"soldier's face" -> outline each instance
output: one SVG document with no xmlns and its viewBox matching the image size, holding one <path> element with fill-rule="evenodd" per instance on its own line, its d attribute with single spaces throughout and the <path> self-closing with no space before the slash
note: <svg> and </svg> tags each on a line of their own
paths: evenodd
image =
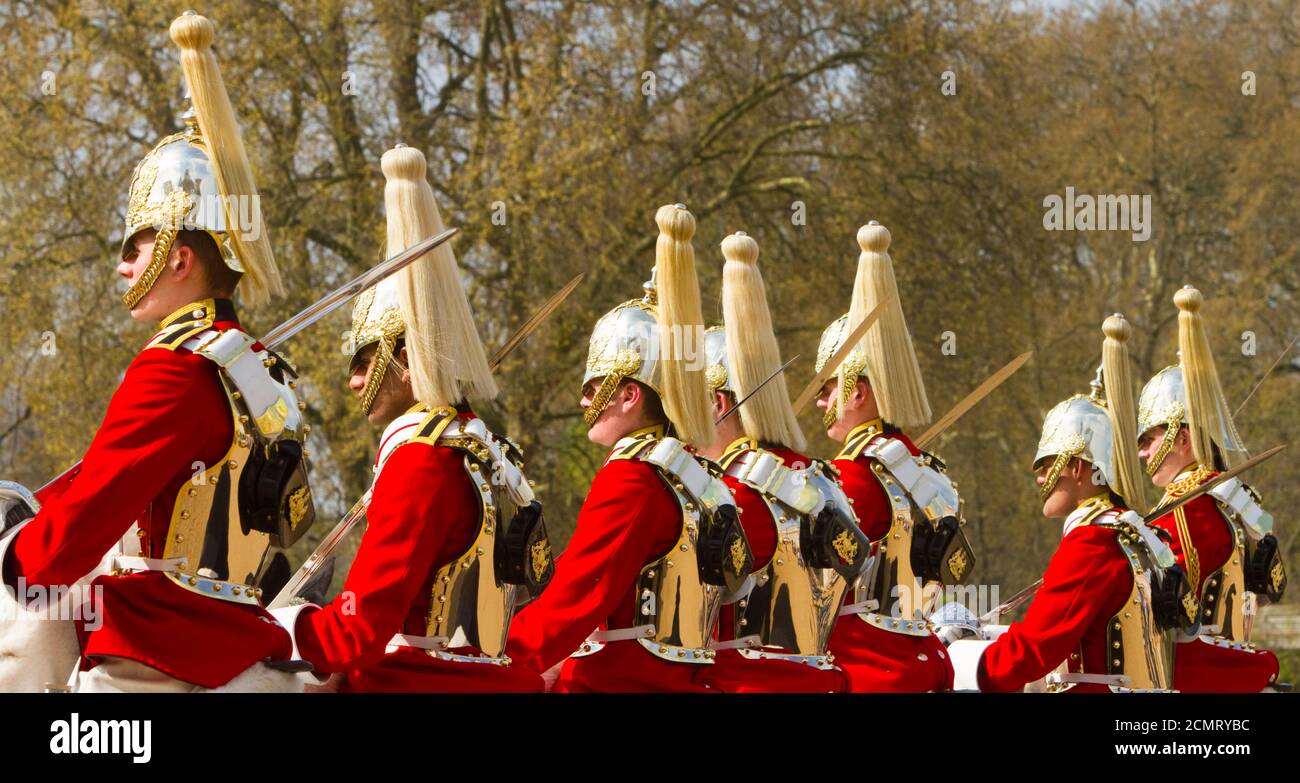
<svg viewBox="0 0 1300 783">
<path fill-rule="evenodd" d="M 826 431 L 828 437 L 838 442 L 842 442 L 855 427 L 878 416 L 877 408 L 868 383 L 860 377 L 844 406 L 844 415 L 837 420 L 833 421 Z M 829 410 L 834 403 L 839 386 L 839 378 L 832 378 L 825 383 L 818 393 L 816 406 L 823 412 Z"/>
<path fill-rule="evenodd" d="M 642 411 L 644 398 L 639 387 L 635 383 L 625 382 L 620 384 L 596 420 L 588 429 L 587 436 L 590 441 L 599 445 L 611 447 L 621 438 L 645 425 Z M 604 378 L 598 376 L 584 385 L 580 405 L 584 413 L 590 408 Z"/>
<path fill-rule="evenodd" d="M 1155 486 L 1163 488 L 1172 482 L 1182 470 L 1195 461 L 1191 446 L 1190 437 L 1186 428 L 1182 427 L 1175 438 L 1173 446 L 1160 464 L 1159 468 L 1151 476 L 1151 481 Z M 1139 455 L 1144 464 L 1148 468 L 1163 443 L 1168 427 L 1160 426 L 1151 429 L 1142 435 L 1139 441 Z"/>
<path fill-rule="evenodd" d="M 128 245 L 116 269 L 117 273 L 127 280 L 128 287 L 141 277 L 151 261 L 155 245 L 156 233 L 153 229 L 147 229 L 137 233 Z M 169 308 L 160 292 L 160 285 L 164 285 L 168 270 L 164 269 L 160 278 L 132 309 L 130 313 L 135 320 L 146 321 L 160 321 L 174 311 L 175 307 Z"/>
<path fill-rule="evenodd" d="M 404 346 L 388 364 L 367 416 L 368 421 L 377 426 L 385 426 L 412 407 L 415 402 L 409 380 L 406 350 Z M 370 345 L 358 352 L 352 361 L 348 386 L 360 402 L 371 373 L 375 371 L 375 357 L 378 345 Z"/>
<path fill-rule="evenodd" d="M 1052 519 L 1064 518 L 1074 511 L 1081 501 L 1097 494 L 1098 490 L 1090 485 L 1092 472 L 1085 463 L 1074 458 L 1061 473 L 1052 491 L 1044 501 L 1042 510 L 1043 516 Z M 1036 483 L 1040 488 L 1044 486 L 1053 463 L 1053 459 L 1044 459 L 1042 464 L 1036 469 Z M 1089 486 L 1082 485 L 1083 481 L 1089 481 Z"/>
</svg>

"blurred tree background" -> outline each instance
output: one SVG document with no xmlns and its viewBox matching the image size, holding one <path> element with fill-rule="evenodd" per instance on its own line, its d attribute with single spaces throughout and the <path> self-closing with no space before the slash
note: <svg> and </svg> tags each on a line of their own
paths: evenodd
<svg viewBox="0 0 1300 783">
<path fill-rule="evenodd" d="M 586 441 L 577 403 L 589 328 L 605 310 L 638 294 L 653 262 L 655 208 L 681 200 L 697 215 L 696 252 L 708 318 L 719 319 L 720 239 L 738 229 L 758 238 L 774 316 L 796 389 L 811 375 L 819 330 L 846 309 L 857 258 L 856 228 L 872 218 L 888 226 L 902 295 L 936 415 L 1019 352 L 1034 349 L 1036 358 L 937 443 L 966 499 L 980 582 L 1000 585 L 1004 598 L 1039 575 L 1059 539 L 1057 523 L 1043 520 L 1029 468 L 1043 414 L 1058 400 L 1085 389 L 1099 361 L 1102 318 L 1122 311 L 1136 328 L 1132 349 L 1143 380 L 1176 358 L 1176 288 L 1200 286 L 1225 391 L 1235 406 L 1300 329 L 1300 221 L 1295 216 L 1300 155 L 1300 13 L 1290 0 L 1228 0 L 1055 4 L 963 0 L 518 2 L 514 0 L 249 2 L 215 1 L 196 9 L 218 22 L 217 53 L 244 129 L 289 298 L 244 314 L 251 331 L 262 332 L 381 258 L 383 247 L 381 152 L 400 141 L 424 150 L 446 222 L 463 230 L 455 242 L 486 344 L 492 350 L 573 274 L 586 270 L 586 283 L 500 371 L 504 395 L 483 414 L 524 446 L 560 550 L 603 452 Z M 79 456 L 98 424 L 121 373 L 152 330 L 125 316 L 114 271 L 131 170 L 157 139 L 176 130 L 185 99 L 168 25 L 190 2 L 12 0 L 0 19 L 0 475 L 37 487 Z M 311 545 L 365 488 L 377 433 L 362 420 L 345 385 L 348 314 L 342 311 L 289 344 L 311 407 L 314 483 L 323 515 Z M 1154 208 L 1150 241 L 1134 242 L 1130 232 L 1045 231 L 1043 198 L 1072 187 L 1080 194 L 1151 194 Z M 1253 448 L 1300 441 L 1300 350 L 1273 371 L 1238 419 Z M 1289 482 L 1296 456 L 1283 454 L 1251 475 L 1275 515 L 1292 574 L 1297 573 L 1299 485 Z M 835 454 L 812 409 L 802 419 L 817 455 Z M 1283 673 L 1300 677 L 1292 652 Z"/>
</svg>

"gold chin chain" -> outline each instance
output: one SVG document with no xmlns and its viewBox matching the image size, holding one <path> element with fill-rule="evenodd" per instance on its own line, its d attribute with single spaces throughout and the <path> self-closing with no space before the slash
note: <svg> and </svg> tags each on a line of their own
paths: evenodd
<svg viewBox="0 0 1300 783">
<path fill-rule="evenodd" d="M 857 373 L 849 373 L 845 368 L 841 368 L 837 392 L 835 399 L 828 406 L 823 418 L 824 429 L 828 430 L 839 417 L 839 413 L 843 410 L 856 384 L 858 377 Z"/>
<path fill-rule="evenodd" d="M 1056 486 L 1060 476 L 1070 460 L 1082 453 L 1086 446 L 1081 436 L 1075 434 L 1056 457 L 1043 485 L 1040 489 L 1040 497 L 1045 502 Z"/>
<path fill-rule="evenodd" d="M 121 297 L 124 304 L 132 310 L 151 289 L 159 277 L 164 266 L 177 233 L 174 228 L 165 228 L 157 232 L 150 262 L 141 275 Z"/>
<path fill-rule="evenodd" d="M 621 382 L 627 377 L 637 372 L 642 364 L 641 356 L 635 351 L 630 349 L 619 352 L 615 358 L 609 371 L 603 379 L 589 407 L 584 412 L 584 420 L 589 430 L 604 410 Z"/>
<path fill-rule="evenodd" d="M 623 377 L 620 373 L 611 373 L 604 377 L 590 405 L 584 412 L 584 420 L 589 430 L 593 425 L 607 406 Z"/>
<path fill-rule="evenodd" d="M 1146 470 L 1148 477 L 1153 476 L 1159 469 L 1165 459 L 1171 451 L 1180 429 L 1181 415 L 1166 422 L 1166 429 L 1160 446 L 1147 465 Z"/>
<path fill-rule="evenodd" d="M 383 337 L 378 342 L 375 354 L 360 401 L 361 410 L 363 415 L 368 416 L 372 407 L 392 356 L 392 350 L 397 340 Z"/>
</svg>

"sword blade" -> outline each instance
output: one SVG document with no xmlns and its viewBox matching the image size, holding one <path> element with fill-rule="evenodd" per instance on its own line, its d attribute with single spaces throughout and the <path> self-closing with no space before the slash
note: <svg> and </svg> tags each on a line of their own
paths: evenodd
<svg viewBox="0 0 1300 783">
<path fill-rule="evenodd" d="M 305 584 L 322 568 L 339 545 L 365 516 L 371 493 L 368 489 L 364 494 L 343 517 L 304 562 L 266 608 L 275 609 L 289 606 Z"/>
<path fill-rule="evenodd" d="M 793 406 L 796 416 L 815 398 L 825 382 L 835 374 L 873 324 L 879 319 L 886 302 L 880 302 L 852 332 L 840 348 L 801 392 Z"/>
<path fill-rule="evenodd" d="M 358 294 L 412 263 L 433 249 L 443 244 L 458 232 L 459 228 L 451 228 L 439 234 L 421 241 L 364 272 L 305 308 L 264 335 L 261 341 L 266 348 L 275 348 L 346 303 Z"/>
<path fill-rule="evenodd" d="M 728 410 L 715 420 L 715 426 L 719 424 L 735 412 L 747 401 L 766 385 L 787 369 L 800 356 L 796 354 L 773 372 L 748 394 Z"/>
<path fill-rule="evenodd" d="M 1025 588 L 1018 592 L 1005 602 L 979 618 L 980 624 L 986 624 L 996 620 L 1003 613 L 1015 609 L 1034 596 L 1043 583 L 1042 577 Z"/>
<path fill-rule="evenodd" d="M 1157 507 L 1143 517 L 1144 522 L 1149 523 L 1173 512 L 1187 503 L 1200 497 L 1227 481 L 1241 474 L 1276 455 L 1287 447 L 1283 444 L 1269 449 L 1247 460 L 1233 469 L 1226 471 L 1167 504 Z"/>
<path fill-rule="evenodd" d="M 1034 352 L 1030 351 L 1020 355 L 991 375 L 922 434 L 914 443 L 918 449 L 923 449 L 945 431 L 962 416 L 974 407 L 1007 379 L 1021 368 L 1032 356 Z"/>
<path fill-rule="evenodd" d="M 489 363 L 491 369 L 495 371 L 507 356 L 536 330 L 567 298 L 585 278 L 585 272 L 581 272 L 568 281 L 565 285 L 548 299 L 539 310 L 530 317 L 492 356 Z"/>
<path fill-rule="evenodd" d="M 1300 335 L 1289 343 L 1251 389 L 1232 415 L 1234 420 L 1240 413 L 1259 388 L 1280 363 L 1287 354 L 1300 338 Z"/>
</svg>

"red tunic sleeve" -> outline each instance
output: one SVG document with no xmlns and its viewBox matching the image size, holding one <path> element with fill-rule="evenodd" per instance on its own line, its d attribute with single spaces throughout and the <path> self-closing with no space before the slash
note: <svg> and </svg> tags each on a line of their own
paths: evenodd
<svg viewBox="0 0 1300 783">
<path fill-rule="evenodd" d="M 980 689 L 986 691 L 1015 691 L 1049 673 L 1078 648 L 1085 634 L 1099 623 L 1103 626 L 1127 599 L 1132 587 L 1131 569 L 1116 541 L 1116 531 L 1102 526 L 1086 525 L 1073 530 L 1063 538 L 1044 575 L 1042 585 L 1033 599 L 1023 622 L 1015 623 L 993 644 L 987 648 L 980 662 L 978 676 Z"/>
<path fill-rule="evenodd" d="M 14 542 L 12 556 L 15 573 L 38 585 L 71 585 L 94 568 L 109 549 L 116 544 L 150 503 L 180 476 L 198 471 L 195 460 L 209 466 L 221 460 L 234 436 L 228 406 L 214 365 L 208 359 L 188 353 L 155 348 L 142 351 L 127 369 L 121 385 L 111 399 L 104 420 L 86 452 L 78 474 L 47 495 L 47 502 Z M 206 426 L 195 428 L 195 420 L 204 421 Z"/>
<path fill-rule="evenodd" d="M 841 470 L 840 478 L 845 493 L 852 501 L 862 529 L 869 539 L 876 542 L 888 534 L 892 521 L 893 511 L 885 491 L 871 469 L 871 460 L 863 455 L 851 460 L 842 458 L 834 460 L 834 465 Z M 901 441 L 913 456 L 918 456 L 920 452 L 906 435 L 896 431 L 886 437 Z"/>
<path fill-rule="evenodd" d="M 401 630 L 413 605 L 427 606 L 420 593 L 429 586 L 433 571 L 464 552 L 473 542 L 479 519 L 478 497 L 464 471 L 461 455 L 452 448 L 409 442 L 397 448 L 387 460 L 376 483 L 367 515 L 367 528 L 341 593 L 327 607 L 300 616 L 295 632 L 300 654 L 320 672 L 344 672 L 368 665 L 382 657 L 389 639 Z"/>
<path fill-rule="evenodd" d="M 1234 537 L 1213 498 L 1207 495 L 1192 500 L 1180 509 L 1186 521 L 1192 545 L 1191 550 L 1195 552 L 1197 582 L 1196 589 L 1198 596 L 1207 577 L 1226 564 L 1234 548 Z M 1175 512 L 1161 517 L 1151 524 L 1170 533 L 1170 545 L 1178 563 L 1190 579 L 1193 571 L 1187 563 L 1188 547 L 1181 534 Z"/>
<path fill-rule="evenodd" d="M 840 478 L 846 496 L 853 501 L 854 511 L 858 517 L 861 528 L 868 538 L 874 542 L 881 539 L 888 533 L 892 519 L 892 509 L 885 491 L 873 474 L 867 459 L 860 458 L 856 460 L 836 459 L 833 464 L 841 470 Z"/>
<path fill-rule="evenodd" d="M 575 532 L 562 556 L 557 558 L 555 576 L 540 597 L 521 611 L 511 625 L 507 651 L 513 660 L 543 672 L 573 653 L 593 630 L 623 609 L 630 623 L 635 581 L 643 566 L 664 554 L 675 542 L 681 531 L 681 510 L 653 467 L 637 460 L 612 460 L 598 472 L 577 519 Z"/>
</svg>

